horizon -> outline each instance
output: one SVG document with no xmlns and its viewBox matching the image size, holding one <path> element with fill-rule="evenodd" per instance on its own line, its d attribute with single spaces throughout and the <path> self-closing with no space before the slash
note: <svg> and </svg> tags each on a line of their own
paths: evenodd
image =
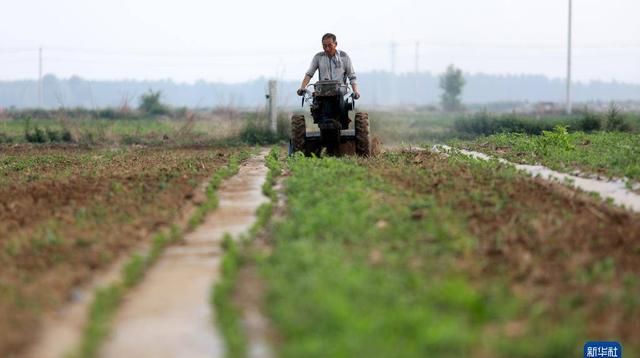
<svg viewBox="0 0 640 358">
<path fill-rule="evenodd" d="M 235 83 L 202 80 L 198 82 L 178 82 L 172 79 L 144 80 L 135 79 L 115 80 L 98 80 L 75 77 L 62 78 L 54 75 L 48 75 L 43 78 L 43 107 L 49 108 L 64 107 L 116 107 L 126 98 L 131 102 L 150 90 L 161 91 L 167 104 L 178 107 L 208 107 L 227 106 L 252 107 L 265 105 L 268 77 L 263 77 Z M 512 102 L 525 103 L 551 102 L 560 103 L 564 101 L 565 81 L 540 75 L 494 75 L 481 73 L 465 75 L 467 82 L 462 94 L 463 103 L 471 104 Z M 410 74 L 391 74 L 385 71 L 374 71 L 360 74 L 361 97 L 360 104 L 365 106 L 426 105 L 438 103 L 441 92 L 438 75 L 425 71 L 417 76 Z M 640 102 L 640 84 L 617 82 L 590 81 L 585 83 L 576 81 L 572 85 L 575 103 L 607 103 L 613 101 L 620 103 L 631 101 Z M 16 81 L 0 81 L 0 106 L 7 107 L 28 108 L 39 106 L 38 81 L 34 79 Z M 295 93 L 299 83 L 294 80 L 285 80 L 278 83 L 278 102 L 285 107 L 299 107 L 300 99 Z"/>
<path fill-rule="evenodd" d="M 94 78 L 90 78 L 75 74 L 64 76 L 60 76 L 54 73 L 43 73 L 43 78 L 50 76 L 54 77 L 58 80 L 68 81 L 74 78 L 89 82 L 163 82 L 168 81 L 177 84 L 194 85 L 201 82 L 212 84 L 235 85 L 259 81 L 265 81 L 276 78 L 269 76 L 261 76 L 235 81 L 214 80 L 201 78 L 193 80 L 177 80 L 169 77 L 165 78 L 142 79 L 138 78 L 110 78 L 106 79 Z M 519 77 L 526 78 L 543 78 L 549 81 L 566 81 L 566 78 L 549 76 L 541 73 L 506 73 L 468 72 L 463 70 L 463 77 L 486 76 L 500 78 L 515 78 Z M 572 80 L 572 86 L 578 85 L 603 84 L 615 84 L 640 86 L 640 83 L 620 81 L 616 79 L 605 80 L 601 79 L 590 79 L 586 80 Z M 382 69 L 379 70 L 375 69 L 361 73 L 369 74 L 376 73 L 391 75 L 399 77 L 414 75 L 416 73 L 411 71 L 395 73 Z M 38 77 L 34 78 L 0 79 L 0 83 L 38 81 Z M 431 71 L 422 71 L 418 72 L 418 76 L 429 76 L 437 78 L 444 73 L 444 69 L 441 73 L 435 73 Z M 297 82 L 297 79 L 275 79 L 281 82 Z M 317 80 L 317 73 L 312 81 Z"/>
</svg>

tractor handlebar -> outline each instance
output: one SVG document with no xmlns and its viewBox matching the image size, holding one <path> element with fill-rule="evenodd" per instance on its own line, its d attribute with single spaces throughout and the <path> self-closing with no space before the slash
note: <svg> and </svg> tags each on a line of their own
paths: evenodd
<svg viewBox="0 0 640 358">
<path fill-rule="evenodd" d="M 302 97 L 301 102 L 301 107 L 305 107 L 304 106 L 305 101 L 311 98 L 313 94 L 313 92 L 309 90 L 309 87 L 314 86 L 314 87 L 319 83 L 317 82 L 312 84 L 308 84 L 304 89 L 301 88 L 296 91 L 297 95 Z M 345 84 L 341 84 L 338 86 L 346 88 L 345 96 L 352 99 L 354 108 L 355 108 L 355 100 L 357 100 L 356 94 L 352 90 L 352 86 Z"/>
</svg>

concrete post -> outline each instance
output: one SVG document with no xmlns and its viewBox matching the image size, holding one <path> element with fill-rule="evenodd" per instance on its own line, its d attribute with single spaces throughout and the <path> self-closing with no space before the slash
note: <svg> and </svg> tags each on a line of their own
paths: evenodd
<svg viewBox="0 0 640 358">
<path fill-rule="evenodd" d="M 268 112 L 271 132 L 276 133 L 277 131 L 277 80 L 270 80 L 269 82 L 268 107 Z"/>
</svg>

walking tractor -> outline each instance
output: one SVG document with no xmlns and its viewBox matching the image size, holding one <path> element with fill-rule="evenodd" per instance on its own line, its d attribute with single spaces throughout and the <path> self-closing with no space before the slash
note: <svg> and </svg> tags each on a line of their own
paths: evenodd
<svg viewBox="0 0 640 358">
<path fill-rule="evenodd" d="M 370 148 L 368 113 L 355 112 L 353 129 L 348 128 L 350 123 L 349 112 L 355 110 L 355 97 L 350 85 L 337 80 L 324 80 L 308 85 L 302 99 L 302 107 L 306 103 L 310 103 L 310 109 L 314 124 L 318 125 L 318 131 L 306 131 L 305 115 L 293 115 L 291 119 L 291 134 L 289 150 L 290 156 L 296 152 L 301 152 L 308 156 L 314 155 L 320 156 L 324 147 L 328 156 L 356 155 L 361 156 L 370 156 Z M 313 86 L 313 92 L 309 88 Z"/>
</svg>

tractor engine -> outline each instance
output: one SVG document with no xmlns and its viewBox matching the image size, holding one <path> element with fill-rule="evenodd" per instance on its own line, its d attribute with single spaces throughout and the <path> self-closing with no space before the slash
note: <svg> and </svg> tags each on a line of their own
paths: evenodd
<svg viewBox="0 0 640 358">
<path fill-rule="evenodd" d="M 318 127 L 319 131 L 313 131 L 307 132 L 304 115 L 296 114 L 291 117 L 291 136 L 289 148 L 289 153 L 302 152 L 307 156 L 312 155 L 320 156 L 324 148 L 328 156 L 341 156 L 347 154 L 355 154 L 361 156 L 368 156 L 370 151 L 368 115 L 364 113 L 356 113 L 354 128 L 349 130 L 350 119 L 348 113 L 355 109 L 355 99 L 350 91 L 349 86 L 338 81 L 319 81 L 313 84 L 314 92 L 307 91 L 302 100 L 303 107 L 305 102 L 310 102 L 310 111 L 314 122 Z"/>
</svg>

